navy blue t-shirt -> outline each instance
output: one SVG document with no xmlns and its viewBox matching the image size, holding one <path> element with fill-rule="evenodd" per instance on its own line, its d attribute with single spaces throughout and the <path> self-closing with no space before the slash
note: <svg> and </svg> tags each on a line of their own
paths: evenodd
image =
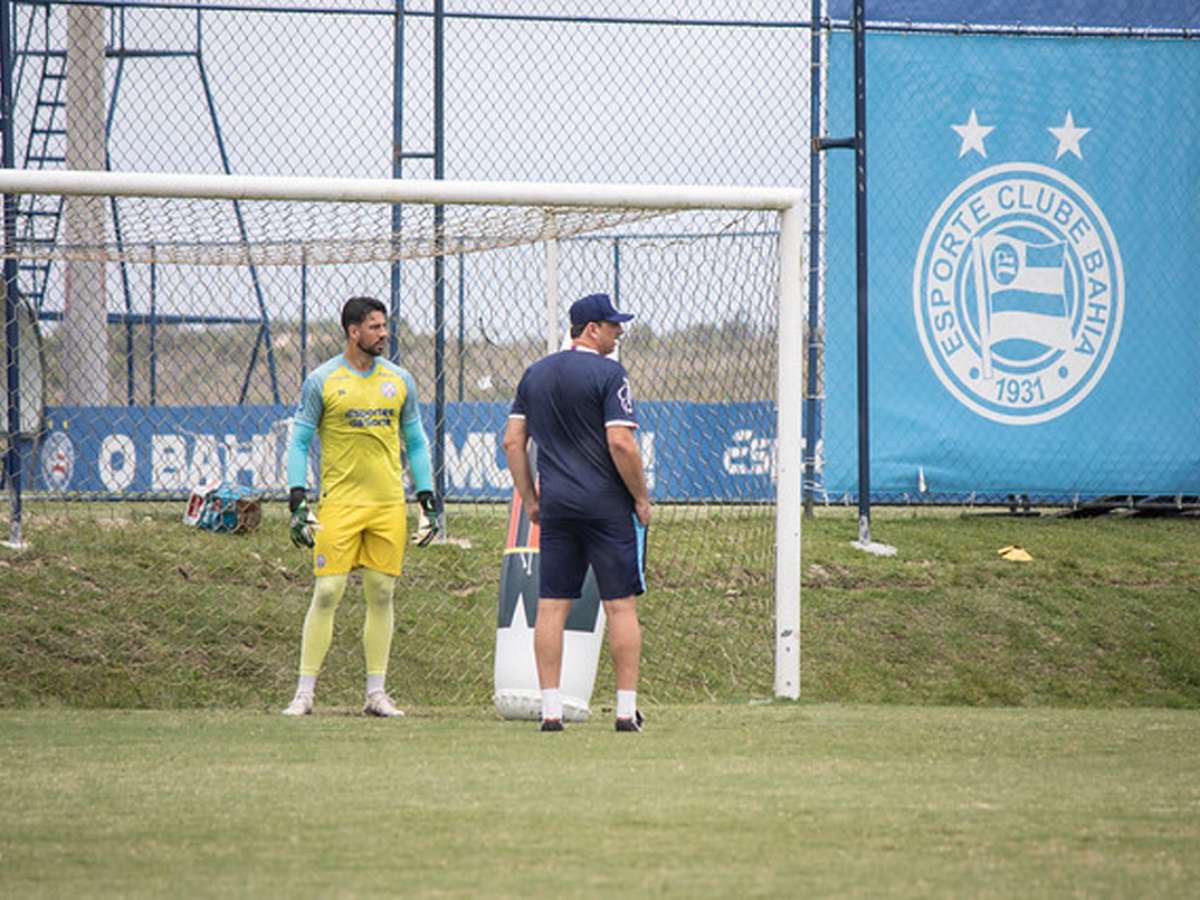
<svg viewBox="0 0 1200 900">
<path fill-rule="evenodd" d="M 574 517 L 594 519 L 629 515 L 633 509 L 633 499 L 616 469 L 608 449 L 606 427 L 612 425 L 637 428 L 635 407 L 627 374 L 621 364 L 589 350 L 578 348 L 554 353 L 531 365 L 522 375 L 509 417 L 523 417 L 537 448 L 537 464 L 540 481 L 540 516 L 547 519 Z"/>
</svg>

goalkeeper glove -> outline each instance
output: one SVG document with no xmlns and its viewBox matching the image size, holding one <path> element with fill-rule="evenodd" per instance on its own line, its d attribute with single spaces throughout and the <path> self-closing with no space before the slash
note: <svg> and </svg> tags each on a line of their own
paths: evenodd
<svg viewBox="0 0 1200 900">
<path fill-rule="evenodd" d="M 430 491 L 420 491 L 417 496 L 419 507 L 418 526 L 412 539 L 413 543 L 420 547 L 426 546 L 439 534 L 440 526 L 435 495 Z"/>
<path fill-rule="evenodd" d="M 291 511 L 291 516 L 289 529 L 291 542 L 297 547 L 306 547 L 311 548 L 315 546 L 314 531 L 319 526 L 316 518 L 309 509 L 303 488 L 292 488 L 289 497 L 289 507 Z"/>
</svg>

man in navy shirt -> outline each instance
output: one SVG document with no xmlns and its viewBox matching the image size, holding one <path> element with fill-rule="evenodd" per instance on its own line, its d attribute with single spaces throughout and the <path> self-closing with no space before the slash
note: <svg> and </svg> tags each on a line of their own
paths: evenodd
<svg viewBox="0 0 1200 900">
<path fill-rule="evenodd" d="M 510 411 L 504 441 L 509 467 L 530 521 L 540 526 L 540 584 L 534 643 L 542 701 L 542 731 L 562 731 L 560 682 L 564 628 L 573 599 L 579 599 L 589 564 L 594 571 L 605 611 L 617 685 L 616 730 L 641 731 L 642 718 L 636 704 L 642 636 L 635 598 L 645 591 L 644 570 L 645 543 L 651 508 L 640 451 L 633 433 L 638 424 L 629 380 L 621 363 L 609 358 L 632 315 L 618 312 L 607 294 L 593 294 L 576 301 L 570 308 L 572 347 L 539 360 L 525 371 Z M 527 447 L 530 437 L 536 443 L 540 485 L 534 485 Z"/>
</svg>

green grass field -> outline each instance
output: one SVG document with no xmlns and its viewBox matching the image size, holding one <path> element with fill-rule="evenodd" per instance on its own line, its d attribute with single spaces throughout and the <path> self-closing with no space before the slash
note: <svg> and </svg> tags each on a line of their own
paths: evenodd
<svg viewBox="0 0 1200 900">
<path fill-rule="evenodd" d="M 681 896 L 1192 897 L 1200 880 L 1200 575 L 1195 520 L 992 518 L 942 511 L 880 510 L 874 536 L 900 548 L 891 559 L 852 550 L 853 513 L 826 509 L 803 528 L 802 701 L 765 702 L 770 693 L 768 580 L 757 575 L 740 536 L 755 519 L 717 515 L 660 529 L 661 551 L 649 561 L 644 735 L 612 733 L 609 685 L 602 667 L 591 722 L 555 736 L 496 719 L 487 700 L 496 596 L 494 523 L 476 522 L 471 550 L 449 545 L 413 558 L 399 606 L 390 684 L 412 711 L 405 721 L 368 721 L 356 715 L 361 673 L 355 610 L 341 610 L 332 681 L 311 719 L 287 721 L 277 713 L 290 691 L 309 575 L 283 542 L 278 510 L 248 539 L 195 534 L 178 526 L 174 510 L 61 506 L 29 512 L 31 551 L 0 558 L 0 896 Z M 1007 563 L 996 550 L 1014 542 L 1030 550 L 1032 563 Z M 441 682 L 463 661 L 455 690 L 478 700 L 451 702 Z M 680 704 L 671 691 L 702 695 L 712 685 L 710 703 Z M 683 538 L 699 528 L 708 551 L 698 556 Z"/>
<path fill-rule="evenodd" d="M 501 723 L 475 709 L 425 709 L 399 721 L 368 721 L 338 709 L 300 721 L 247 712 L 12 710 L 0 713 L 0 788 L 5 799 L 0 825 L 0 894 L 9 897 L 253 896 L 258 897 L 480 896 L 873 897 L 1194 897 L 1200 874 L 1200 716 L 1196 711 L 869 707 L 790 704 L 657 707 L 643 735 L 616 735 L 607 719 L 542 736 L 530 723 Z"/>
<path fill-rule="evenodd" d="M 876 513 L 875 536 L 899 548 L 895 558 L 872 557 L 849 547 L 855 531 L 852 511 L 824 510 L 802 528 L 802 690 L 805 700 L 827 702 L 1023 706 L 1200 708 L 1200 562 L 1196 519 L 1011 519 L 886 509 Z M 288 545 L 282 503 L 271 503 L 262 529 L 242 539 L 181 527 L 177 505 L 31 504 L 27 508 L 29 552 L 0 556 L 0 707 L 58 704 L 85 707 L 193 707 L 273 709 L 285 701 L 294 683 L 300 628 L 312 586 L 306 555 Z M 643 692 L 648 703 L 739 702 L 770 697 L 772 686 L 770 535 L 758 516 L 662 508 L 654 523 L 649 557 Z M 499 566 L 503 547 L 504 508 L 452 511 L 455 534 L 470 538 L 471 549 L 449 544 L 410 553 L 396 596 L 397 624 L 389 683 L 405 705 L 487 705 L 490 699 Z M 342 608 L 321 691 L 328 701 L 349 704 L 361 693 L 360 601 L 352 588 Z M 995 551 L 1014 542 L 1029 548 L 1033 563 L 1007 563 Z M 603 661 L 596 691 L 607 697 L 611 672 Z"/>
</svg>

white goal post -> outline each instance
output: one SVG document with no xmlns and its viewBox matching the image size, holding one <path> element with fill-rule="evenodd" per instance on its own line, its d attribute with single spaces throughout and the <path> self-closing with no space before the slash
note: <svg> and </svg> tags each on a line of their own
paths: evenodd
<svg viewBox="0 0 1200 900">
<path fill-rule="evenodd" d="M 802 242 L 808 193 L 796 188 L 718 186 L 451 181 L 65 171 L 0 169 L 0 194 L 5 195 L 6 210 L 15 209 L 17 195 L 167 198 L 202 200 L 281 201 L 350 204 L 422 204 L 434 206 L 527 207 L 545 211 L 542 240 L 555 241 L 559 222 L 573 211 L 630 210 L 634 211 L 755 210 L 777 213 L 778 230 L 777 427 L 774 472 L 776 482 L 774 603 L 775 665 L 774 694 L 780 698 L 800 697 L 800 536 L 801 522 L 803 313 Z M 463 252 L 463 243 L 453 244 L 439 231 L 423 245 L 425 256 Z M 264 264 L 237 242 L 218 248 L 235 264 L 240 256 Z M 14 235 L 5 229 L 5 256 L 25 258 L 37 249 L 13 247 Z M 153 259 L 170 261 L 171 240 L 149 249 Z M 102 248 L 83 248 L 83 258 L 107 258 Z M 382 235 L 384 244 L 395 236 Z"/>
</svg>

